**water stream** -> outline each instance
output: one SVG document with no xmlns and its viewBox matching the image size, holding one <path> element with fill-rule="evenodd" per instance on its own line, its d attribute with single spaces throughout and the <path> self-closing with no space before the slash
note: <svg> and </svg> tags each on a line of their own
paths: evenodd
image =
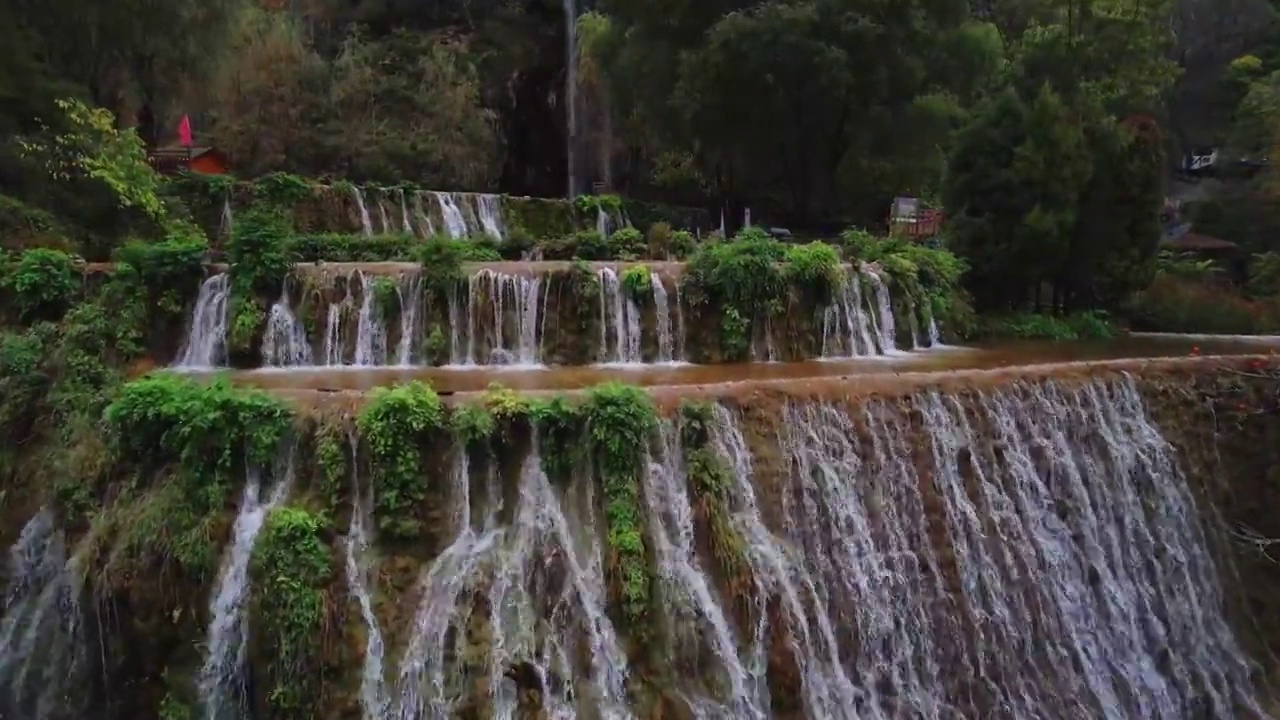
<svg viewBox="0 0 1280 720">
<path fill-rule="evenodd" d="M 212 619 L 207 632 L 205 659 L 198 678 L 199 699 L 205 720 L 243 720 L 248 710 L 248 702 L 245 669 L 247 659 L 249 627 L 246 606 L 250 597 L 249 566 L 256 540 L 270 512 L 283 503 L 292 487 L 295 473 L 293 452 L 289 450 L 282 476 L 270 491 L 266 503 L 262 501 L 262 472 L 256 468 L 248 468 L 243 498 L 233 527 L 231 545 L 226 552 L 209 612 Z"/>
</svg>

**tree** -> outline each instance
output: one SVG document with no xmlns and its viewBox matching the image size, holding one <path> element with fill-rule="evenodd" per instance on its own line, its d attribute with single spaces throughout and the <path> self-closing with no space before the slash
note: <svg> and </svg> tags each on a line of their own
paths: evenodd
<svg viewBox="0 0 1280 720">
<path fill-rule="evenodd" d="M 1079 119 L 1050 87 L 1044 86 L 1030 105 L 1025 105 L 1013 90 L 1007 90 L 990 101 L 958 138 L 950 163 L 944 197 L 948 214 L 952 218 L 955 247 L 971 264 L 971 286 L 977 303 L 988 308 L 1014 308 L 1032 300 L 1040 307 L 1042 284 L 1051 285 L 1056 302 L 1063 265 L 1068 260 L 1079 200 L 1093 167 Z"/>
</svg>

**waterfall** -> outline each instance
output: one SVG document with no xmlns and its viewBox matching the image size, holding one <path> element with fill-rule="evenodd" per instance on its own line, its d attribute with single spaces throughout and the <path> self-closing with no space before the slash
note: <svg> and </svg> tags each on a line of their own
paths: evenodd
<svg viewBox="0 0 1280 720">
<path fill-rule="evenodd" d="M 927 334 L 929 346 L 935 348 L 943 346 L 940 337 L 940 332 L 934 317 L 931 311 L 927 325 Z"/>
<path fill-rule="evenodd" d="M 877 347 L 872 338 L 870 322 L 864 310 L 861 288 L 861 275 L 854 271 L 846 273 L 830 304 L 824 309 L 821 354 L 822 358 L 850 357 L 877 354 Z"/>
<path fill-rule="evenodd" d="M 286 499 L 295 475 L 293 452 L 289 451 L 283 477 L 272 490 L 266 503 L 261 502 L 261 470 L 249 467 L 243 498 L 232 531 L 232 544 L 223 561 L 216 592 L 211 601 L 209 613 L 212 619 L 207 632 L 206 655 L 198 680 L 199 699 L 206 720 L 238 720 L 247 714 L 246 679 L 243 671 L 247 660 L 248 622 L 245 606 L 250 596 L 249 567 L 254 545 L 268 515 Z"/>
<path fill-rule="evenodd" d="M 674 281 L 675 293 L 676 331 L 673 345 L 674 345 L 673 357 L 682 360 L 685 356 L 685 338 L 684 315 L 682 303 L 681 284 L 678 278 Z"/>
<path fill-rule="evenodd" d="M 366 632 L 360 696 L 363 715 L 370 720 L 382 720 L 386 717 L 390 706 L 383 675 L 384 643 L 374 610 L 370 589 L 370 571 L 366 563 L 369 553 L 372 504 L 372 483 L 366 489 L 360 485 L 358 472 L 351 474 L 352 499 L 352 515 L 347 537 L 344 542 L 346 575 L 350 594 L 356 600 Z M 353 465 L 358 468 L 358 441 L 353 434 L 350 443 Z"/>
<path fill-rule="evenodd" d="M 426 211 L 422 203 L 422 192 L 415 192 L 413 196 L 413 215 L 418 227 L 418 234 L 424 238 L 429 238 L 435 235 L 436 231 L 433 223 Z"/>
<path fill-rule="evenodd" d="M 502 217 L 502 206 L 500 196 L 492 194 L 476 194 L 477 217 L 482 230 L 491 237 L 499 241 L 504 240 Z"/>
<path fill-rule="evenodd" d="M 600 343 L 601 361 L 619 364 L 633 364 L 642 362 L 641 345 L 640 310 L 632 298 L 624 291 L 617 273 L 614 269 L 606 267 L 598 270 L 601 310 L 601 332 Z M 608 340 L 610 327 L 615 343 L 610 354 Z"/>
<path fill-rule="evenodd" d="M 80 557 L 68 558 L 64 538 L 50 509 L 42 508 L 24 525 L 16 542 L 9 550 L 8 583 L 3 600 L 3 616 L 0 620 L 0 715 L 43 720 L 75 716 L 88 699 L 84 684 L 87 680 L 86 631 L 80 600 L 84 576 Z"/>
<path fill-rule="evenodd" d="M 309 366 L 313 363 L 311 348 L 306 337 L 305 330 L 290 309 L 287 290 L 270 308 L 262 345 L 262 357 L 264 366 L 275 367 Z"/>
<path fill-rule="evenodd" d="M 533 366 L 540 362 L 540 347 L 538 334 L 541 286 L 541 277 L 528 277 L 483 269 L 471 277 L 468 283 L 466 352 L 461 364 L 510 364 Z M 514 338 L 506 331 L 506 310 L 509 306 L 515 309 Z M 481 362 L 477 341 L 487 342 L 489 350 L 488 362 Z M 452 325 L 454 312 L 452 305 L 450 311 Z M 489 313 L 485 312 L 485 303 L 489 305 Z M 455 338 L 455 348 L 460 340 Z"/>
<path fill-rule="evenodd" d="M 769 717 L 752 687 L 755 682 L 738 656 L 739 640 L 717 599 L 710 579 L 695 554 L 694 513 L 690 505 L 677 428 L 673 423 L 667 422 L 662 425 L 659 461 L 650 456 L 647 473 L 643 477 L 645 498 L 653 545 L 661 604 L 671 616 L 667 626 L 668 656 L 682 654 L 704 643 L 719 667 L 706 669 L 709 674 L 722 676 L 706 683 L 709 688 L 723 688 L 722 696 L 717 698 L 696 689 L 687 690 L 685 694 L 696 717 L 753 718 L 761 720 Z"/>
<path fill-rule="evenodd" d="M 328 366 L 338 366 L 344 364 L 344 348 L 341 335 L 342 323 L 342 316 L 345 309 L 349 307 L 350 299 L 349 296 L 340 303 L 331 303 L 327 308 L 325 334 L 323 346 L 325 359 L 324 364 Z"/>
<path fill-rule="evenodd" d="M 418 311 L 423 302 L 422 285 L 422 276 L 418 272 L 403 277 L 397 287 L 401 309 L 400 318 L 401 322 L 400 335 L 397 350 L 398 364 L 402 366 L 411 366 L 413 360 L 412 355 L 419 329 L 418 316 Z"/>
<path fill-rule="evenodd" d="M 476 676 L 488 675 L 488 695 L 492 705 L 488 718 L 515 719 L 520 694 L 531 691 L 539 693 L 543 710 L 549 718 L 592 717 L 613 720 L 632 717 L 624 703 L 628 666 L 604 608 L 604 575 L 591 477 L 578 476 L 563 495 L 554 490 L 542 469 L 538 452 L 529 452 L 521 467 L 512 511 L 503 513 L 503 491 L 495 468 L 488 468 L 480 513 L 473 511 L 468 463 L 460 449 L 453 471 L 453 541 L 427 568 L 412 632 L 398 675 L 396 717 L 400 720 L 452 717 L 476 685 Z M 463 651 L 467 627 L 478 622 L 477 612 L 486 614 L 488 640 L 481 657 Z M 579 537 L 595 538 L 584 544 Z M 577 663 L 580 652 L 587 662 Z M 479 593 L 484 599 L 472 604 Z"/>
<path fill-rule="evenodd" d="M 383 234 L 390 234 L 394 233 L 390 217 L 386 207 L 385 198 L 380 194 L 377 201 L 380 221 Z"/>
<path fill-rule="evenodd" d="M 220 215 L 218 235 L 222 238 L 230 238 L 233 231 L 234 225 L 233 211 L 230 200 L 230 193 L 224 199 Z"/>
<path fill-rule="evenodd" d="M 577 13 L 576 0 L 564 0 L 566 43 L 566 78 L 565 101 L 567 116 L 566 160 L 567 164 L 567 197 L 572 200 L 579 194 L 577 179 L 576 149 L 578 134 L 577 111 L 577 82 L 578 58 L 576 33 Z"/>
<path fill-rule="evenodd" d="M 446 231 L 451 238 L 456 239 L 466 238 L 470 233 L 464 216 L 451 194 L 440 192 L 432 192 L 440 207 Z"/>
<path fill-rule="evenodd" d="M 229 292 L 229 276 L 225 273 L 218 273 L 205 280 L 199 290 L 186 342 L 180 352 L 176 366 L 182 368 L 210 368 L 226 364 L 226 352 L 227 310 Z"/>
<path fill-rule="evenodd" d="M 358 187 L 352 185 L 352 192 L 357 206 L 363 234 L 371 237 L 374 233 L 371 218 L 367 208 L 362 190 Z"/>
<path fill-rule="evenodd" d="M 403 233 L 407 235 L 415 235 L 413 226 L 410 220 L 408 206 L 407 206 L 405 194 L 403 189 L 397 189 L 397 193 L 401 219 L 401 228 Z"/>
<path fill-rule="evenodd" d="M 356 346 L 353 365 L 360 367 L 377 366 L 385 363 L 387 354 L 385 325 L 381 308 L 377 303 L 375 283 L 357 270 L 353 278 L 359 278 L 361 290 L 361 303 L 358 316 Z"/>
<path fill-rule="evenodd" d="M 926 391 L 904 400 L 871 400 L 860 406 L 795 400 L 783 406 L 776 431 L 754 441 L 777 442 L 782 461 L 769 459 L 773 485 L 756 487 L 750 451 L 732 410 L 715 405 L 711 447 L 734 466 L 731 515 L 751 577 L 747 602 L 752 611 L 739 639 L 743 668 L 758 679 L 783 642 L 796 668 L 796 691 L 808 717 L 834 718 L 1112 718 L 1266 717 L 1254 696 L 1250 665 L 1227 624 L 1218 574 L 1191 490 L 1178 466 L 1176 452 L 1153 425 L 1131 378 L 1066 385 L 1048 382 L 957 396 Z M 747 693 L 757 707 L 769 707 L 764 697 Z M 646 485 L 646 498 L 670 494 Z M 662 533 L 654 549 L 662 563 Z"/>
<path fill-rule="evenodd" d="M 609 217 L 601 207 L 597 207 L 596 230 L 597 234 L 602 238 L 609 238 L 610 222 Z"/>
<path fill-rule="evenodd" d="M 666 363 L 674 362 L 676 358 L 674 338 L 672 332 L 671 311 L 667 292 L 661 277 L 656 273 L 651 273 L 650 277 L 655 307 L 656 319 L 656 328 L 658 343 L 658 351 L 657 362 Z"/>
<path fill-rule="evenodd" d="M 734 484 L 730 493 L 737 505 L 731 508 L 733 525 L 744 545 L 744 559 L 750 568 L 752 579 L 751 601 L 754 617 L 747 650 L 749 667 L 755 680 L 756 693 L 767 695 L 765 676 L 772 619 L 766 610 L 770 599 L 776 599 L 784 626 L 792 630 L 787 641 L 788 649 L 796 659 L 802 683 L 802 697 L 811 717 L 856 719 L 857 695 L 853 682 L 840 662 L 835 628 L 829 616 L 820 608 L 814 607 L 811 600 L 817 583 L 803 557 L 797 555 L 785 541 L 775 536 L 766 526 L 752 483 L 754 474 L 747 444 L 736 419 L 724 406 L 715 405 L 712 444 L 718 454 L 732 464 Z M 768 706 L 762 696 L 760 706 Z"/>
<path fill-rule="evenodd" d="M 892 310 L 890 294 L 888 288 L 878 274 L 871 272 L 864 275 L 871 282 L 877 313 L 872 318 L 872 323 L 878 332 L 878 339 L 881 354 L 889 355 L 897 353 L 896 344 L 896 332 L 895 321 Z"/>
</svg>

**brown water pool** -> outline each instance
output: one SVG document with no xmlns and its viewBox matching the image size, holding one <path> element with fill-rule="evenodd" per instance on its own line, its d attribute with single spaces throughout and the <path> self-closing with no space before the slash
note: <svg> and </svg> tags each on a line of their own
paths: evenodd
<svg viewBox="0 0 1280 720">
<path fill-rule="evenodd" d="M 463 392 L 483 390 L 493 383 L 520 390 L 578 389 L 609 381 L 618 381 L 641 386 L 680 386 L 762 380 L 1000 368 L 1078 361 L 1199 355 L 1244 355 L 1280 351 L 1280 337 L 1184 336 L 1132 335 L 1107 341 L 1087 342 L 1003 341 L 997 344 L 966 347 L 947 347 L 883 357 L 783 363 L 752 363 L 713 365 L 561 366 L 536 367 L 484 366 L 469 368 L 401 367 L 322 367 L 261 369 L 229 372 L 236 383 L 264 388 L 331 391 L 360 390 L 412 380 L 428 381 L 438 392 Z"/>
</svg>

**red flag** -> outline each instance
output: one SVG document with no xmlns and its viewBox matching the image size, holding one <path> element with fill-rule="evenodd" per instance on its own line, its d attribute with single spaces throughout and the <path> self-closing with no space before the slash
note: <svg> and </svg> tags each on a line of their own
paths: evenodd
<svg viewBox="0 0 1280 720">
<path fill-rule="evenodd" d="M 178 129 L 179 144 L 183 146 L 190 147 L 193 143 L 192 132 L 189 117 L 184 114 L 179 124 Z"/>
</svg>

